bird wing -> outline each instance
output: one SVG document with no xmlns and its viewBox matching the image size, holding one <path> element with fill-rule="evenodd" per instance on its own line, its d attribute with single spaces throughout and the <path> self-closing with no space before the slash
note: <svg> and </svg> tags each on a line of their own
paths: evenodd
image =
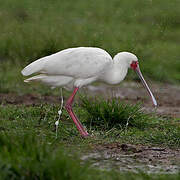
<svg viewBox="0 0 180 180">
<path fill-rule="evenodd" d="M 112 58 L 111 57 L 107 52 L 102 49 L 98 48 L 82 47 L 78 47 L 80 48 L 74 48 L 66 49 L 55 54 L 48 56 L 44 57 L 42 61 L 42 67 L 40 71 L 42 73 L 52 75 L 58 75 L 69 76 L 77 78 L 86 78 L 94 76 L 106 70 L 112 62 Z"/>
</svg>

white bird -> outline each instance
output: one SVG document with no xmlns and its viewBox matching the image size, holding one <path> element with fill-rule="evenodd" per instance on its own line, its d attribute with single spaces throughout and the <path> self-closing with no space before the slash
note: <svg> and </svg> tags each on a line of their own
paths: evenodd
<svg viewBox="0 0 180 180">
<path fill-rule="evenodd" d="M 78 129 L 81 135 L 84 137 L 88 136 L 88 132 L 85 130 L 72 110 L 72 105 L 73 101 L 78 89 L 91 83 L 95 81 L 99 81 L 104 82 L 110 84 L 119 84 L 125 77 L 129 68 L 133 69 L 137 73 L 152 99 L 154 106 L 157 106 L 157 103 L 152 93 L 143 77 L 138 64 L 138 58 L 134 54 L 127 52 L 121 52 L 116 55 L 112 58 L 105 50 L 99 48 L 91 47 L 79 47 L 75 48 L 69 48 L 48 56 L 39 59 L 33 62 L 27 66 L 21 71 L 24 76 L 28 76 L 34 73 L 39 73 L 39 74 L 23 81 L 27 82 L 34 81 L 38 81 L 54 87 L 74 88 L 73 92 L 67 101 L 65 107 Z"/>
</svg>

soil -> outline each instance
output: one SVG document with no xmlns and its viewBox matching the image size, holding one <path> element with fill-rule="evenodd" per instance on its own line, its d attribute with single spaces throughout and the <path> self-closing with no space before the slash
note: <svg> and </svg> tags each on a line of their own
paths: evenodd
<svg viewBox="0 0 180 180">
<path fill-rule="evenodd" d="M 149 173 L 175 173 L 179 172 L 180 168 L 179 164 L 180 160 L 180 150 L 176 149 L 163 148 L 159 147 L 153 147 L 141 145 L 120 144 L 118 143 L 111 143 L 109 144 L 100 144 L 93 147 L 93 152 L 87 154 L 82 156 L 81 159 L 84 160 L 88 161 L 87 160 L 91 162 L 92 166 L 97 167 L 103 169 L 114 169 L 122 171 L 131 171 L 135 172 L 142 171 Z"/>
<path fill-rule="evenodd" d="M 106 97 L 104 98 L 115 97 L 122 99 L 122 101 L 125 101 L 131 103 L 135 103 L 139 102 L 142 103 L 143 109 L 149 112 L 155 112 L 160 115 L 164 116 L 168 116 L 176 118 L 180 118 L 180 88 L 179 86 L 164 84 L 155 84 L 151 85 L 151 89 L 153 90 L 154 97 L 155 96 L 158 103 L 158 107 L 154 108 L 152 104 L 151 99 L 145 89 L 138 83 L 122 83 L 121 86 L 111 87 L 104 85 L 93 86 L 89 86 L 80 90 L 82 94 L 83 93 L 88 94 L 92 96 L 96 95 L 98 96 L 100 95 Z M 60 101 L 59 97 L 55 96 L 44 96 L 37 94 L 31 94 L 19 95 L 12 93 L 0 93 L 0 104 L 7 104 L 22 105 L 20 104 L 29 105 L 34 105 L 44 103 L 60 103 Z"/>
</svg>

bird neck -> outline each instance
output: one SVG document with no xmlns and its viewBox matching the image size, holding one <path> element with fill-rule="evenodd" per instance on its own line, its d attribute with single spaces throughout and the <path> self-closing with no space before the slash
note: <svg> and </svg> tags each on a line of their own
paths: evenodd
<svg viewBox="0 0 180 180">
<path fill-rule="evenodd" d="M 127 73 L 128 69 L 127 64 L 122 62 L 123 63 L 119 63 L 118 61 L 113 61 L 109 68 L 106 71 L 103 75 L 103 79 L 106 83 L 111 84 L 117 84 L 121 82 L 123 80 L 124 80 L 125 77 Z"/>
</svg>

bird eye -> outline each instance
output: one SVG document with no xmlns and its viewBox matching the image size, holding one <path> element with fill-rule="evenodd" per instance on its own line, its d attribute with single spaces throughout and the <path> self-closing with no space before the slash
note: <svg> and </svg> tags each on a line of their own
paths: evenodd
<svg viewBox="0 0 180 180">
<path fill-rule="evenodd" d="M 138 65 L 138 61 L 133 61 L 130 66 L 134 71 L 136 69 Z"/>
</svg>

